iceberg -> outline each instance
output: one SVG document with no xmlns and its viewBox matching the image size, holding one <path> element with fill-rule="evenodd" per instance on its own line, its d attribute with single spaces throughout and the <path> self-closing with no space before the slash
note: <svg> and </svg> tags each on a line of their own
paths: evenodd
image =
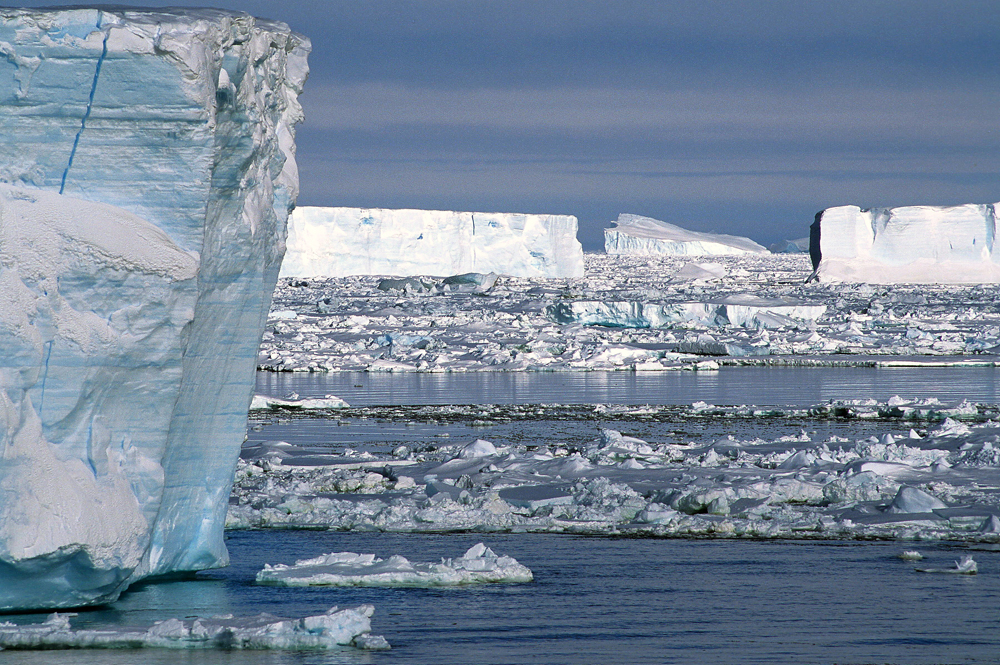
<svg viewBox="0 0 1000 665">
<path fill-rule="evenodd" d="M 292 565 L 265 565 L 264 569 L 257 574 L 257 583 L 262 584 L 284 586 L 350 586 L 381 587 L 385 586 L 434 587 L 503 582 L 530 582 L 533 578 L 531 571 L 510 556 L 499 556 L 480 542 L 468 550 L 462 557 L 442 559 L 439 564 L 412 562 L 398 554 L 384 561 L 372 554 L 358 554 L 347 552 L 327 554 L 315 558 L 300 560 Z"/>
<path fill-rule="evenodd" d="M 949 207 L 920 206 L 862 209 L 856 206 L 842 206 L 819 211 L 811 227 L 810 253 L 814 270 L 813 279 L 823 282 L 911 283 L 963 284 L 1000 282 L 1000 265 L 994 255 L 996 228 L 995 204 L 969 204 Z"/>
<path fill-rule="evenodd" d="M 649 256 L 670 255 L 683 255 L 687 256 L 763 254 L 769 252 L 766 248 L 747 238 L 735 236 L 691 231 L 678 226 L 643 216 L 622 213 L 612 227 L 604 230 L 606 253 L 614 255 L 624 254 Z"/>
<path fill-rule="evenodd" d="M 561 215 L 374 209 L 336 207 L 302 207 L 295 210 L 289 220 L 287 250 L 281 270 L 281 277 L 338 277 L 354 275 L 455 275 L 463 273 L 496 273 L 516 277 L 536 277 L 547 278 L 582 277 L 584 273 L 582 246 L 577 239 L 577 220 L 575 216 Z"/>
<path fill-rule="evenodd" d="M 105 8 L 59 10 L 0 9 L 0 305 L 0 610 L 70 607 L 111 601 L 131 583 L 145 576 L 223 566 L 228 560 L 222 532 L 232 480 L 245 429 L 258 347 L 283 252 L 285 220 L 299 188 L 294 158 L 294 127 L 302 118 L 297 98 L 307 73 L 308 41 L 281 24 L 216 10 L 151 11 Z"/>
</svg>

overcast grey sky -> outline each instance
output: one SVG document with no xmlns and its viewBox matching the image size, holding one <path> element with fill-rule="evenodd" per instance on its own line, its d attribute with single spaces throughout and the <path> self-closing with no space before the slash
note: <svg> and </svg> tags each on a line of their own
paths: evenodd
<svg viewBox="0 0 1000 665">
<path fill-rule="evenodd" d="M 302 99 L 307 118 L 297 137 L 302 188 L 298 204 L 565 213 L 580 217 L 580 239 L 588 251 L 603 248 L 601 230 L 621 212 L 641 213 L 693 229 L 747 235 L 763 243 L 805 236 L 816 210 L 845 203 L 872 206 L 999 201 L 1000 158 L 1000 4 L 994 1 L 737 2 L 521 1 L 303 1 L 206 3 L 282 20 L 312 39 L 311 76 Z M 65 4 L 48 0 L 1 5 L 47 6 Z M 171 5 L 204 6 L 205 2 L 175 2 Z"/>
</svg>

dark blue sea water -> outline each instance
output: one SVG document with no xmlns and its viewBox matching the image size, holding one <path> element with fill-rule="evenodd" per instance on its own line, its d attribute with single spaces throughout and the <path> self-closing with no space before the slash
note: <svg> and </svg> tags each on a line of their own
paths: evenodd
<svg viewBox="0 0 1000 665">
<path fill-rule="evenodd" d="M 234 563 L 229 568 L 197 575 L 197 579 L 140 585 L 110 608 L 81 614 L 77 623 L 90 626 L 147 621 L 168 616 L 266 612 L 296 616 L 319 613 L 332 606 L 376 605 L 373 628 L 394 646 L 389 652 L 211 652 L 183 653 L 158 651 L 3 653 L 0 662 L 13 664 L 224 663 L 254 664 L 403 663 L 477 664 L 522 663 L 995 663 L 1000 652 L 1000 551 L 994 548 L 971 551 L 981 570 L 978 576 L 919 574 L 897 554 L 914 546 L 929 558 L 923 563 L 946 567 L 969 549 L 945 544 L 752 542 L 590 538 L 554 535 L 449 535 L 358 534 L 299 531 L 232 532 L 228 540 Z M 294 558 L 347 550 L 428 560 L 457 555 L 478 541 L 514 557 L 535 571 L 534 583 L 447 589 L 360 589 L 259 587 L 251 582 L 265 562 L 291 562 Z"/>
<path fill-rule="evenodd" d="M 377 608 L 372 627 L 394 646 L 390 652 L 369 653 L 345 648 L 331 652 L 93 651 L 1 652 L 0 664 L 192 664 L 275 665 L 349 663 L 971 663 L 1000 662 L 1000 548 L 981 547 L 970 552 L 965 546 L 946 543 L 701 541 L 600 538 L 529 534 L 420 535 L 272 530 L 228 533 L 232 566 L 186 579 L 137 585 L 111 606 L 82 612 L 73 621 L 89 628 L 142 625 L 166 618 L 267 612 L 294 618 L 369 602 Z M 462 374 L 448 375 L 259 375 L 258 391 L 282 396 L 292 391 L 305 395 L 339 394 L 353 404 L 552 403 L 687 404 L 700 400 L 718 404 L 805 405 L 846 398 L 933 397 L 999 402 L 995 370 L 966 367 L 888 370 L 865 368 L 728 368 L 712 373 Z M 383 557 L 397 553 L 422 562 L 457 556 L 480 539 L 499 553 L 512 555 L 535 572 L 534 583 L 458 589 L 289 589 L 254 586 L 253 578 L 264 563 L 284 563 L 332 551 L 371 552 Z M 331 445 L 384 446 L 449 432 L 455 437 L 483 429 L 479 423 L 400 422 L 363 416 L 349 420 L 282 419 L 251 434 L 251 441 L 278 438 Z M 490 437 L 593 437 L 598 423 L 525 420 L 487 424 Z M 919 549 L 932 567 L 948 567 L 963 554 L 971 553 L 979 565 L 979 576 L 921 575 L 897 556 L 905 549 Z M 715 436 L 712 424 L 699 422 L 687 428 L 689 436 Z M 791 422 L 767 427 L 807 428 L 823 424 Z M 7 617 L 17 622 L 42 621 L 45 615 Z M 645 424 L 631 423 L 629 433 L 643 437 Z"/>
<path fill-rule="evenodd" d="M 435 404 L 690 404 L 699 400 L 718 405 L 768 405 L 809 406 L 835 399 L 873 399 L 884 401 L 895 395 L 910 398 L 937 398 L 944 401 L 1000 402 L 1000 367 L 893 367 L 722 367 L 719 371 L 701 372 L 678 371 L 660 372 L 596 372 L 446 373 L 441 374 L 340 372 L 332 373 L 258 373 L 257 392 L 282 398 L 293 391 L 306 398 L 335 394 L 353 406 Z"/>
</svg>

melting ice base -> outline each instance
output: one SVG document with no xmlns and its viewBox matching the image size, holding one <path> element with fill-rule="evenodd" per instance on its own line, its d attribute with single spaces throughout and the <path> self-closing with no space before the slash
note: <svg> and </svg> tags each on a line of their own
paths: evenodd
<svg viewBox="0 0 1000 665">
<path fill-rule="evenodd" d="M 386 560 L 378 558 L 372 554 L 357 554 L 349 552 L 334 553 L 297 561 L 292 565 L 266 565 L 256 578 L 258 583 L 282 586 L 390 586 L 423 587 L 455 586 L 501 582 L 530 582 L 533 578 L 531 571 L 509 556 L 498 556 L 489 548 L 480 543 L 470 548 L 462 557 L 442 559 L 440 563 L 411 562 L 403 556 L 395 555 Z"/>
<path fill-rule="evenodd" d="M 253 443 L 243 450 L 227 522 L 230 527 L 325 527 L 339 529 L 425 532 L 486 531 L 817 539 L 843 538 L 938 539 L 1000 542 L 1000 507 L 995 489 L 1000 456 L 1000 434 L 990 407 L 894 399 L 887 402 L 850 402 L 804 409 L 737 407 L 631 407 L 489 406 L 338 409 L 314 414 L 331 418 L 328 435 L 321 428 L 292 443 L 268 440 L 269 417 L 260 412 Z M 508 433 L 497 439 L 450 441 L 426 432 L 395 444 L 367 444 L 343 429 L 356 419 L 401 418 L 435 422 L 463 422 Z M 646 431 L 642 438 L 620 433 L 637 428 Z M 320 442 L 329 437 L 342 442 L 330 447 Z M 619 429 L 601 429 L 600 423 L 612 421 Z"/>
<path fill-rule="evenodd" d="M 710 370 L 724 364 L 861 365 L 898 366 L 949 363 L 993 364 L 1000 344 L 1000 315 L 993 304 L 1000 298 L 1000 285 L 930 285 L 804 284 L 812 271 L 808 257 L 801 255 L 750 255 L 702 260 L 586 254 L 587 277 L 561 280 L 500 278 L 488 292 L 477 294 L 378 288 L 380 277 L 279 281 L 258 365 L 263 369 L 287 371 L 456 372 L 480 371 L 599 370 L 669 371 L 679 369 Z"/>
</svg>

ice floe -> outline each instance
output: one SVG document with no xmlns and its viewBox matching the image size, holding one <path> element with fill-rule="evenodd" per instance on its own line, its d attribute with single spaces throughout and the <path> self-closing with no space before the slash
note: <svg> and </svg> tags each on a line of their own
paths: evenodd
<svg viewBox="0 0 1000 665">
<path fill-rule="evenodd" d="M 378 558 L 373 554 L 357 554 L 349 552 L 334 553 L 297 561 L 292 565 L 266 565 L 256 576 L 258 584 L 286 586 L 377 586 L 433 587 L 505 582 L 530 582 L 533 578 L 532 572 L 510 556 L 498 556 L 484 544 L 480 543 L 470 548 L 462 557 L 442 559 L 440 563 L 428 563 L 412 562 L 398 554 L 387 559 Z"/>
<path fill-rule="evenodd" d="M 526 531 L 678 537 L 716 535 L 729 537 L 943 539 L 977 542 L 1000 542 L 1000 493 L 996 492 L 1000 451 L 1000 436 L 995 409 L 964 405 L 927 404 L 894 398 L 891 403 L 860 401 L 787 410 L 695 404 L 686 409 L 632 408 L 637 423 L 661 417 L 672 425 L 661 438 L 639 438 L 610 428 L 596 429 L 593 438 L 567 442 L 522 440 L 504 443 L 481 439 L 456 443 L 438 438 L 423 445 L 397 447 L 391 454 L 351 450 L 319 454 L 315 448 L 283 443 L 246 447 L 239 465 L 227 523 L 230 528 L 300 527 L 405 532 Z M 867 423 L 865 437 L 820 436 L 802 429 L 797 435 L 767 436 L 768 428 L 781 419 Z M 692 435 L 705 423 L 737 418 L 749 427 L 750 436 L 725 435 L 704 440 Z M 628 412 L 599 407 L 553 408 L 553 418 L 628 418 Z M 458 407 L 419 407 L 424 418 L 454 417 L 463 411 Z M 354 417 L 377 417 L 379 407 L 354 410 Z M 469 407 L 469 419 L 478 423 L 491 416 Z M 526 417 L 547 417 L 537 406 L 522 408 Z M 395 407 L 382 407 L 388 417 L 398 418 Z M 499 418 L 518 418 L 516 406 Z"/>
<path fill-rule="evenodd" d="M 72 648 L 127 649 L 146 648 L 251 650 L 272 649 L 309 650 L 339 648 L 345 646 L 376 650 L 390 648 L 384 637 L 370 634 L 370 618 L 375 611 L 372 605 L 363 605 L 355 608 L 340 610 L 335 606 L 323 614 L 296 619 L 281 618 L 267 614 L 248 617 L 218 616 L 203 618 L 174 618 L 158 621 L 146 628 L 138 627 L 74 628 L 71 619 L 77 615 L 70 613 L 51 614 L 44 622 L 31 624 L 0 623 L 0 649 L 67 649 Z"/>
<path fill-rule="evenodd" d="M 812 270 L 806 254 L 717 256 L 709 263 L 678 257 L 585 255 L 586 277 L 560 280 L 499 277 L 492 283 L 445 286 L 441 278 L 360 276 L 329 279 L 280 279 L 258 362 L 260 369 L 283 371 L 464 372 L 477 371 L 706 370 L 725 364 L 920 366 L 930 364 L 995 365 L 1000 358 L 1000 315 L 993 304 L 1000 296 L 1000 285 L 881 285 L 806 282 Z"/>
</svg>

